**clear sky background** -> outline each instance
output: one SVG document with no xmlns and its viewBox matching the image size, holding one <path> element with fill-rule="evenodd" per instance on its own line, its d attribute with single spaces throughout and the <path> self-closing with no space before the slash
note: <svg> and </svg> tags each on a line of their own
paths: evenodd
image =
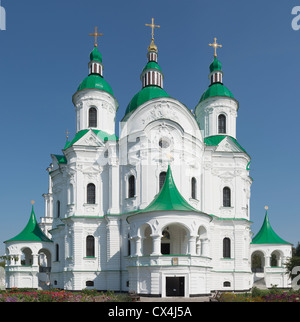
<svg viewBox="0 0 300 322">
<path fill-rule="evenodd" d="M 168 94 L 182 102 L 190 109 L 194 109 L 209 84 L 208 78 L 209 66 L 213 59 L 213 49 L 207 45 L 216 37 L 223 46 L 218 52 L 218 58 L 222 62 L 224 85 L 230 89 L 240 104 L 237 121 L 237 140 L 252 157 L 251 174 L 254 180 L 251 192 L 251 209 L 252 230 L 255 235 L 262 225 L 265 213 L 264 206 L 269 205 L 268 212 L 272 227 L 284 239 L 295 244 L 300 240 L 300 166 L 299 136 L 300 104 L 300 32 L 292 29 L 292 8 L 300 3 L 296 1 L 282 0 L 271 1 L 267 0 L 236 1 L 230 0 L 111 0 L 107 1 L 95 0 L 50 1 L 40 0 L 2 0 L 2 6 L 6 9 L 7 31 L 0 31 L 0 133 L 1 141 L 0 176 L 0 255 L 4 253 L 4 241 L 15 236 L 24 228 L 29 218 L 31 207 L 30 200 L 36 200 L 35 211 L 38 218 L 44 215 L 44 201 L 42 194 L 48 191 L 48 178 L 46 170 L 51 161 L 50 153 L 59 154 L 65 143 L 67 129 L 71 132 L 70 137 L 75 136 L 75 110 L 71 99 L 81 81 L 88 75 L 89 54 L 93 47 L 93 38 L 89 36 L 96 26 L 104 34 L 99 41 L 99 49 L 102 54 L 104 67 L 104 77 L 112 87 L 120 106 L 116 117 L 117 125 L 124 115 L 126 107 L 133 96 L 141 87 L 140 74 L 147 61 L 146 55 L 151 31 L 144 23 L 150 23 L 152 16 L 161 27 L 154 35 L 159 52 L 159 63 L 165 76 L 164 87 Z"/>
</svg>

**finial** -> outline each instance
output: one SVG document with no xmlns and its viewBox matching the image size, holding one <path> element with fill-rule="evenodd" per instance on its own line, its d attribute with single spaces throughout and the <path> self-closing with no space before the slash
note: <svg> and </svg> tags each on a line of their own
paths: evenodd
<svg viewBox="0 0 300 322">
<path fill-rule="evenodd" d="M 35 201 L 33 200 L 32 199 L 31 204 L 34 205 Z"/>
<path fill-rule="evenodd" d="M 94 36 L 95 38 L 95 47 L 97 47 L 97 37 L 99 36 L 103 36 L 103 34 L 102 33 L 98 33 L 97 31 L 97 27 L 95 27 L 95 32 L 93 33 L 88 34 L 91 36 Z"/>
<path fill-rule="evenodd" d="M 148 48 L 148 51 L 152 51 L 150 50 L 157 52 L 157 47 L 154 43 L 154 28 L 160 28 L 160 26 L 159 25 L 155 25 L 154 22 L 154 18 L 152 18 L 152 23 L 150 24 L 145 24 L 145 26 L 147 26 L 151 27 L 152 31 L 151 32 L 151 43 Z"/>
<path fill-rule="evenodd" d="M 214 57 L 217 57 L 217 48 L 220 47 L 221 49 L 222 45 L 218 44 L 217 43 L 217 38 L 214 38 L 214 43 L 211 44 L 210 42 L 209 46 L 215 47 L 214 48 L 215 53 L 214 51 Z"/>
<path fill-rule="evenodd" d="M 68 142 L 70 132 L 69 132 L 67 128 L 67 131 L 65 132 L 67 135 L 66 137 L 67 139 Z"/>
<path fill-rule="evenodd" d="M 264 210 L 268 210 L 268 206 L 263 207 L 266 209 Z"/>
</svg>

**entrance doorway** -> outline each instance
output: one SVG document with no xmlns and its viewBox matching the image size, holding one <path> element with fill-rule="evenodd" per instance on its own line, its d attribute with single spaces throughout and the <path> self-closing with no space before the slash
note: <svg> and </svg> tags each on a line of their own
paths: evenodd
<svg viewBox="0 0 300 322">
<path fill-rule="evenodd" d="M 166 296 L 184 296 L 184 277 L 166 277 Z"/>
</svg>

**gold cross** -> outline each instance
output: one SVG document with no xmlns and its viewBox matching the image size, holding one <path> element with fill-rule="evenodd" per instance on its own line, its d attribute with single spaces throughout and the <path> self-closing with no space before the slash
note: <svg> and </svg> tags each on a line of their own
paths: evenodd
<svg viewBox="0 0 300 322">
<path fill-rule="evenodd" d="M 217 52 L 216 52 L 218 47 L 220 47 L 221 49 L 222 45 L 217 44 L 217 38 L 214 38 L 214 43 L 211 44 L 210 42 L 209 46 L 213 46 L 215 51 L 214 56 L 215 57 L 217 57 Z"/>
<path fill-rule="evenodd" d="M 99 36 L 103 36 L 103 34 L 102 33 L 98 33 L 97 31 L 97 27 L 95 27 L 95 33 L 91 33 L 88 35 L 96 37 L 95 38 L 95 45 L 97 48 L 97 37 Z"/>
<path fill-rule="evenodd" d="M 67 140 L 68 140 L 70 132 L 69 133 L 68 128 L 66 132 L 65 132 L 67 135 Z"/>
<path fill-rule="evenodd" d="M 152 23 L 150 24 L 145 24 L 145 26 L 148 26 L 152 28 L 151 37 L 152 35 L 152 40 L 154 40 L 154 28 L 157 27 L 155 28 L 160 28 L 160 26 L 159 25 L 155 25 L 154 22 L 154 18 L 152 18 Z"/>
</svg>

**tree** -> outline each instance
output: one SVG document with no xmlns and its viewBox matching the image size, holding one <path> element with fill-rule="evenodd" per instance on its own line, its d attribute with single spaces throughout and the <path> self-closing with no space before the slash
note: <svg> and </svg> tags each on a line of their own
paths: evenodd
<svg viewBox="0 0 300 322">
<path fill-rule="evenodd" d="M 293 256 L 300 257 L 300 242 L 298 242 L 296 249 L 295 247 L 295 251 L 293 255 Z"/>
<path fill-rule="evenodd" d="M 290 258 L 289 258 L 285 264 L 285 266 L 287 271 L 286 272 L 292 280 L 296 275 L 298 274 L 292 274 L 292 271 L 294 267 L 299 266 L 300 269 L 300 256 L 294 256 Z"/>
</svg>

